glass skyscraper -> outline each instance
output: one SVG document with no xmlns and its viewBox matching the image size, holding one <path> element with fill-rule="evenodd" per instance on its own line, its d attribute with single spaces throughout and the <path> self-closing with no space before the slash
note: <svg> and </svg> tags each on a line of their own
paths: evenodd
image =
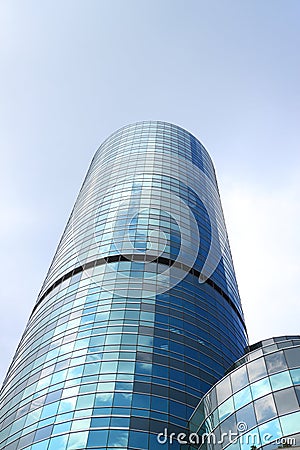
<svg viewBox="0 0 300 450">
<path fill-rule="evenodd" d="M 0 397 L 0 449 L 12 450 L 117 449 L 154 449 L 169 448 L 158 443 L 157 435 L 167 428 L 169 433 L 184 431 L 188 420 L 199 400 L 224 374 L 234 361 L 241 357 L 247 344 L 247 336 L 213 164 L 203 145 L 192 134 L 177 126 L 159 121 L 149 121 L 126 126 L 109 137 L 96 152 L 3 385 Z M 180 446 L 175 442 L 169 447 L 175 450 Z"/>
</svg>

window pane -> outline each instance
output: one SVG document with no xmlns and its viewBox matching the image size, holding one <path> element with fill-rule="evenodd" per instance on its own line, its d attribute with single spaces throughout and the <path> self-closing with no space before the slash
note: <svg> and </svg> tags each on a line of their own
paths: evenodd
<svg viewBox="0 0 300 450">
<path fill-rule="evenodd" d="M 104 446 L 105 448 L 106 444 L 108 435 L 108 430 L 99 430 L 95 431 L 90 431 L 89 434 L 87 446 L 90 447 Z"/>
<path fill-rule="evenodd" d="M 275 419 L 271 421 L 259 426 L 259 430 L 261 439 L 265 444 L 270 443 L 276 439 L 281 437 L 282 436 L 280 424 L 278 419 Z M 266 442 L 266 438 L 268 435 L 272 435 L 270 436 Z"/>
<path fill-rule="evenodd" d="M 270 380 L 272 387 L 273 390 L 283 389 L 292 385 L 292 381 L 290 375 L 288 371 L 273 375 L 270 378 Z"/>
<path fill-rule="evenodd" d="M 296 413 L 291 414 L 281 417 L 280 420 L 282 427 L 283 434 L 287 436 L 288 435 L 295 433 L 300 432 L 300 412 L 296 412 Z"/>
<path fill-rule="evenodd" d="M 254 410 L 253 403 L 250 404 L 242 408 L 236 413 L 237 420 L 238 424 L 239 422 L 243 422 L 247 425 L 247 429 L 250 429 L 257 424 L 256 418 Z"/>
<path fill-rule="evenodd" d="M 239 390 L 245 386 L 249 383 L 248 378 L 246 367 L 247 366 L 242 366 L 242 367 L 238 369 L 234 372 L 231 375 L 231 379 L 233 391 L 235 392 Z"/>
<path fill-rule="evenodd" d="M 223 381 L 219 383 L 216 387 L 218 401 L 219 405 L 221 403 L 230 396 L 232 392 L 230 382 L 230 377 L 226 377 Z"/>
<path fill-rule="evenodd" d="M 254 429 L 245 434 L 242 435 L 239 439 L 241 450 L 248 450 L 252 448 L 253 446 L 258 447 L 260 446 L 260 435 L 258 429 L 259 428 L 254 428 Z"/>
<path fill-rule="evenodd" d="M 270 374 L 273 373 L 278 372 L 287 368 L 287 366 L 283 352 L 282 351 L 280 352 L 276 352 L 272 354 L 268 355 L 265 356 L 265 359 L 268 371 Z"/>
<path fill-rule="evenodd" d="M 295 392 L 294 388 L 290 388 L 277 392 L 275 392 L 274 395 L 275 401 L 279 415 L 281 415 L 297 410 L 299 407 L 297 398 Z"/>
<path fill-rule="evenodd" d="M 251 385 L 251 389 L 253 397 L 253 399 L 255 399 L 267 394 L 271 392 L 271 388 L 270 383 L 268 378 L 263 379 Z"/>
<path fill-rule="evenodd" d="M 290 371 L 291 377 L 294 385 L 296 385 L 300 384 L 300 369 L 294 369 Z"/>
<path fill-rule="evenodd" d="M 219 411 L 219 416 L 221 422 L 223 420 L 232 413 L 234 409 L 233 404 L 233 398 L 230 398 L 222 404 L 218 409 Z"/>
<path fill-rule="evenodd" d="M 234 395 L 234 400 L 235 408 L 238 409 L 245 405 L 251 401 L 252 401 L 251 391 L 249 386 L 246 387 Z"/>
<path fill-rule="evenodd" d="M 284 351 L 286 357 L 287 363 L 289 368 L 299 367 L 300 365 L 300 352 L 299 348 L 295 348 L 293 349 L 289 349 Z"/>
<path fill-rule="evenodd" d="M 258 423 L 261 423 L 266 421 L 276 416 L 276 410 L 275 405 L 272 394 L 263 397 L 255 401 L 254 404 L 257 419 Z"/>
<path fill-rule="evenodd" d="M 266 376 L 267 374 L 265 363 L 263 358 L 258 359 L 252 362 L 247 365 L 249 376 L 250 382 L 253 382 L 257 380 Z"/>
</svg>

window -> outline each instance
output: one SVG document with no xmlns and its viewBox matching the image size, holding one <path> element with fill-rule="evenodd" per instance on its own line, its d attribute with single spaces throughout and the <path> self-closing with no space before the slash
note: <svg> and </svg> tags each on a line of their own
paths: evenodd
<svg viewBox="0 0 300 450">
<path fill-rule="evenodd" d="M 265 359 L 268 371 L 270 374 L 281 371 L 281 370 L 285 370 L 287 367 L 283 351 L 279 352 L 278 351 L 274 353 L 269 355 L 265 355 Z"/>
<path fill-rule="evenodd" d="M 292 385 L 292 381 L 290 375 L 288 371 L 284 372 L 282 372 L 271 376 L 270 379 L 270 380 L 272 387 L 273 390 L 283 389 Z"/>
<path fill-rule="evenodd" d="M 253 382 L 257 380 L 266 376 L 267 374 L 265 363 L 263 358 L 260 358 L 256 360 L 251 362 L 247 365 L 249 376 L 250 382 Z"/>
<path fill-rule="evenodd" d="M 279 415 L 283 415 L 290 412 L 297 410 L 298 410 L 299 406 L 298 401 L 294 388 L 290 388 L 277 392 L 275 392 L 274 395 L 275 401 Z"/>
<path fill-rule="evenodd" d="M 235 392 L 239 390 L 248 384 L 249 384 L 247 372 L 246 367 L 245 365 L 234 371 L 231 375 L 231 380 L 234 393 Z"/>
<path fill-rule="evenodd" d="M 276 416 L 276 410 L 274 400 L 272 394 L 263 397 L 255 401 L 254 404 L 255 411 L 258 423 L 261 423 L 273 418 Z"/>
</svg>

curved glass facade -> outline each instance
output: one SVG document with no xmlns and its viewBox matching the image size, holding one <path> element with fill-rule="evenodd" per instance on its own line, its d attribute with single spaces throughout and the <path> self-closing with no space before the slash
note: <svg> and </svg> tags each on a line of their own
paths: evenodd
<svg viewBox="0 0 300 450">
<path fill-rule="evenodd" d="M 180 127 L 162 122 L 142 122 L 122 128 L 107 139 L 96 152 L 34 308 L 4 383 L 0 397 L 0 449 L 52 450 L 77 449 L 154 449 L 163 447 L 157 441 L 157 435 L 167 427 L 169 432 L 184 430 L 188 419 L 202 396 L 244 352 L 247 337 L 213 165 L 207 152 L 196 138 Z M 175 442 L 171 449 L 179 448 Z"/>
<path fill-rule="evenodd" d="M 190 434 L 191 443 L 198 444 L 188 448 L 194 448 L 220 450 L 241 450 L 255 448 L 273 449 L 300 446 L 300 336 L 286 336 L 269 339 L 258 343 L 250 347 L 250 352 L 234 364 L 233 370 L 218 383 L 204 396 L 191 418 L 190 423 L 190 432 L 199 435 Z"/>
</svg>

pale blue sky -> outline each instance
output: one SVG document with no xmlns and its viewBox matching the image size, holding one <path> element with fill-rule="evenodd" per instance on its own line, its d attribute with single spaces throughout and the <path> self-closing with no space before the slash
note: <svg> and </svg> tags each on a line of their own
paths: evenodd
<svg viewBox="0 0 300 450">
<path fill-rule="evenodd" d="M 0 5 L 0 90 L 1 212 L 0 234 L 1 258 L 0 378 L 4 375 L 26 323 L 93 154 L 104 138 L 118 128 L 131 122 L 152 119 L 164 120 L 178 124 L 195 134 L 207 148 L 215 163 L 234 260 L 251 342 L 274 335 L 299 333 L 299 281 L 300 175 L 300 2 L 296 0 L 206 0 L 138 0 L 109 1 L 1 0 Z"/>
</svg>

